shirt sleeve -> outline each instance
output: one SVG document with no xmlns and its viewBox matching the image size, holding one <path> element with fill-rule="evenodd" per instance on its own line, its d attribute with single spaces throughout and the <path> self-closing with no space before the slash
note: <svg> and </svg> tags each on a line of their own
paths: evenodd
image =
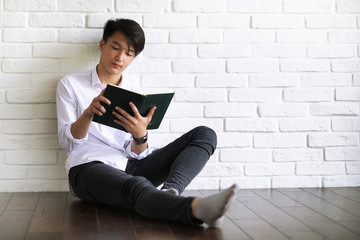
<svg viewBox="0 0 360 240">
<path fill-rule="evenodd" d="M 77 105 L 76 97 L 72 93 L 68 86 L 66 86 L 66 77 L 59 81 L 57 88 L 56 97 L 57 118 L 58 122 L 58 132 L 59 142 L 63 149 L 69 152 L 84 144 L 83 143 L 87 140 L 88 136 L 87 134 L 84 139 L 76 139 L 72 136 L 71 131 L 71 127 L 73 123 L 77 120 L 77 112 L 76 103 Z"/>
<path fill-rule="evenodd" d="M 127 146 L 125 148 L 125 154 L 126 154 L 128 158 L 137 159 L 135 160 L 140 160 L 144 158 L 149 155 L 152 151 L 150 150 L 149 143 L 148 144 L 147 148 L 142 152 L 139 154 L 137 154 L 131 151 L 131 147 L 132 137 L 128 143 L 127 141 Z"/>
</svg>

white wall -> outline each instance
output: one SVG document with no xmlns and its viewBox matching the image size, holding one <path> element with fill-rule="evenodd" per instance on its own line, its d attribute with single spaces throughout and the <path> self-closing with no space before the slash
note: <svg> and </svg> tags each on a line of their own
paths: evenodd
<svg viewBox="0 0 360 240">
<path fill-rule="evenodd" d="M 142 92 L 172 89 L 177 93 L 161 129 L 152 133 L 153 145 L 160 146 L 196 125 L 208 125 L 218 132 L 218 149 L 206 167 L 189 188 L 213 189 L 222 188 L 236 181 L 243 188 L 360 186 L 359 112 L 360 90 L 360 1 L 356 0 L 115 0 L 0 0 L 0 171 L 0 191 L 52 191 L 67 190 L 67 183 L 64 169 L 65 153 L 60 149 L 57 138 L 55 104 L 55 87 L 59 78 L 65 74 L 94 67 L 99 56 L 97 44 L 101 37 L 102 27 L 108 18 L 121 17 L 134 19 L 144 27 L 147 39 L 146 49 L 128 71 L 128 80 Z"/>
</svg>

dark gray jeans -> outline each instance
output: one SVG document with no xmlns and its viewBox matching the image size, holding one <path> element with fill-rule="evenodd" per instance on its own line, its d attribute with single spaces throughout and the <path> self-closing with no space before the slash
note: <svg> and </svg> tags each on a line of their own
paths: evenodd
<svg viewBox="0 0 360 240">
<path fill-rule="evenodd" d="M 92 162 L 76 166 L 70 169 L 69 176 L 69 183 L 76 196 L 85 201 L 94 202 L 119 207 L 132 209 L 139 214 L 146 217 L 173 221 L 190 224 L 199 224 L 201 222 L 191 217 L 191 203 L 194 197 L 188 197 L 176 196 L 170 193 L 159 191 L 156 187 L 164 183 L 163 188 L 175 188 L 181 193 L 185 188 L 202 169 L 214 151 L 216 147 L 217 140 L 215 132 L 211 129 L 206 127 L 197 127 L 182 136 L 166 146 L 155 151 L 150 155 L 140 161 L 129 158 L 125 172 L 107 165 L 100 162 Z"/>
</svg>

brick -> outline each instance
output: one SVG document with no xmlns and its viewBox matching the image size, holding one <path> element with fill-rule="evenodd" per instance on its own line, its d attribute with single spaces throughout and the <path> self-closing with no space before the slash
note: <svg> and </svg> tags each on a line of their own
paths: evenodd
<svg viewBox="0 0 360 240">
<path fill-rule="evenodd" d="M 272 155 L 275 162 L 300 162 L 315 161 L 319 161 L 323 160 L 323 157 L 322 150 L 304 148 L 306 149 L 292 149 L 274 150 Z"/>
<path fill-rule="evenodd" d="M 189 190 L 201 190 L 199 189 L 210 190 L 219 189 L 219 178 L 201 177 L 196 177 L 187 187 L 186 189 Z"/>
<path fill-rule="evenodd" d="M 170 73 L 171 69 L 171 63 L 169 60 L 165 59 L 147 59 L 143 58 L 141 59 L 135 59 L 135 61 L 126 69 L 127 73 Z"/>
<path fill-rule="evenodd" d="M 296 59 L 292 60 L 281 60 L 280 63 L 280 68 L 282 72 L 328 72 L 330 69 L 330 65 L 328 60 L 322 59 L 318 60 L 318 59 Z"/>
<path fill-rule="evenodd" d="M 55 150 L 30 150 L 26 151 L 22 150 L 20 151 L 6 151 L 5 154 L 5 160 L 6 164 L 15 165 L 45 165 L 56 164 L 57 160 L 57 151 Z"/>
<path fill-rule="evenodd" d="M 252 87 L 294 87 L 299 85 L 299 79 L 300 79 L 299 75 L 290 73 L 276 74 L 277 73 L 272 74 L 268 74 L 264 73 L 265 74 L 253 74 L 249 75 L 249 86 Z"/>
<path fill-rule="evenodd" d="M 280 120 L 279 123 L 279 128 L 281 132 L 296 132 L 313 131 L 317 131 L 321 132 L 328 131 L 329 129 L 329 121 L 326 119 L 309 119 L 309 120 L 305 118 L 306 119 L 292 119 Z"/>
<path fill-rule="evenodd" d="M 268 59 L 231 59 L 227 61 L 227 71 L 229 72 L 244 73 L 253 73 L 272 72 L 278 72 L 279 70 L 279 62 L 278 60 Z"/>
<path fill-rule="evenodd" d="M 360 160 L 360 149 L 357 147 L 347 147 L 345 148 L 326 148 L 325 151 L 325 159 L 328 161 L 356 161 Z"/>
<path fill-rule="evenodd" d="M 353 175 L 351 176 L 330 176 L 324 177 L 322 181 L 323 183 L 323 187 L 345 187 L 343 186 L 349 187 L 353 186 L 356 187 L 360 185 L 360 175 Z"/>
<path fill-rule="evenodd" d="M 276 120 L 261 119 L 257 119 L 253 118 L 249 119 L 230 118 L 225 120 L 225 130 L 227 131 L 248 132 L 274 132 L 278 129 Z"/>
<path fill-rule="evenodd" d="M 197 88 L 238 88 L 245 87 L 247 84 L 247 76 L 238 74 L 231 74 L 225 73 L 227 74 L 205 74 L 197 75 L 196 77 L 195 84 Z"/>
<path fill-rule="evenodd" d="M 343 0 L 341 1 L 337 1 L 336 4 L 336 9 L 338 13 L 360 13 L 360 5 L 358 1 L 356 0 Z"/>
<path fill-rule="evenodd" d="M 260 104 L 258 110 L 260 116 L 263 117 L 303 117 L 307 115 L 307 106 L 303 104 L 283 103 L 278 104 L 264 103 L 265 104 Z"/>
<path fill-rule="evenodd" d="M 233 163 L 217 163 L 213 164 L 209 163 L 211 164 L 206 164 L 201 172 L 200 171 L 199 177 L 220 177 L 239 176 L 243 176 L 243 164 Z"/>
<path fill-rule="evenodd" d="M 259 189 L 270 188 L 271 186 L 271 179 L 268 177 L 232 177 L 230 178 L 222 178 L 220 181 L 220 188 L 223 189 L 230 187 L 232 184 L 236 183 L 239 187 L 241 189 L 256 189 L 261 188 Z"/>
<path fill-rule="evenodd" d="M 146 38 L 146 43 L 150 44 L 153 43 L 168 43 L 169 34 L 168 32 L 164 30 L 150 29 L 144 29 L 145 34 Z"/>
<path fill-rule="evenodd" d="M 87 56 L 87 46 L 83 45 L 75 44 L 35 44 L 33 48 L 33 55 L 34 57 L 55 58 L 83 58 Z"/>
<path fill-rule="evenodd" d="M 271 161 L 271 152 L 267 150 L 242 149 L 238 148 L 227 148 L 225 149 L 221 149 L 220 154 L 220 161 L 223 162 L 231 162 L 250 163 L 267 163 Z"/>
<path fill-rule="evenodd" d="M 272 30 L 250 29 L 243 29 L 239 30 L 237 29 L 235 30 L 224 30 L 224 42 L 227 43 L 235 43 L 233 42 L 242 43 L 274 43 L 275 41 L 275 36 L 276 32 Z"/>
<path fill-rule="evenodd" d="M 284 101 L 289 102 L 315 102 L 328 101 L 332 101 L 334 98 L 334 90 L 329 88 L 298 88 L 296 89 L 285 89 L 284 92 Z"/>
<path fill-rule="evenodd" d="M 58 150 L 57 153 L 57 164 L 60 165 L 65 165 L 65 164 L 67 157 L 67 152 L 64 150 Z"/>
<path fill-rule="evenodd" d="M 202 45 L 198 46 L 198 53 L 199 57 L 206 58 L 230 58 L 243 57 L 247 57 L 251 55 L 251 50 L 248 44 L 241 45 L 239 44 L 205 44 L 207 45 Z"/>
<path fill-rule="evenodd" d="M 348 58 L 355 57 L 357 54 L 357 49 L 355 45 L 346 45 L 330 44 L 332 45 L 318 46 L 311 46 L 307 47 L 307 56 L 310 58 Z"/>
<path fill-rule="evenodd" d="M 117 13 L 93 13 L 87 16 L 87 27 L 92 28 L 103 28 L 108 20 L 111 19 L 122 18 L 131 19 L 135 21 L 140 25 L 142 25 L 142 15 L 138 13 L 124 13 L 122 12 L 121 14 Z M 148 39 L 146 39 L 146 42 L 148 42 Z"/>
<path fill-rule="evenodd" d="M 56 118 L 56 109 L 55 104 L 0 104 L 1 111 L 0 112 L 0 119 L 32 119 L 37 118 L 35 119 L 52 118 Z"/>
<path fill-rule="evenodd" d="M 30 73 L 49 72 L 55 72 L 59 71 L 59 64 L 57 60 L 47 59 L 20 59 L 18 60 L 4 60 L 2 64 L 2 69 L 4 72 L 21 73 Z"/>
<path fill-rule="evenodd" d="M 87 43 L 85 44 L 94 43 L 99 43 L 102 38 L 102 34 L 103 30 L 101 29 L 60 29 L 59 32 L 59 42 L 64 43 Z"/>
<path fill-rule="evenodd" d="M 245 166 L 245 168 L 244 172 L 245 176 L 274 176 L 289 175 L 293 175 L 294 173 L 295 168 L 294 164 L 290 163 L 274 163 L 272 164 L 250 164 Z"/>
<path fill-rule="evenodd" d="M 336 100 L 341 101 L 359 101 L 360 99 L 360 88 L 356 87 L 352 87 L 354 88 L 340 88 L 336 89 Z"/>
<path fill-rule="evenodd" d="M 27 58 L 31 57 L 32 53 L 32 46 L 28 44 L 22 44 L 2 43 L 0 46 L 0 57 L 3 58 Z"/>
<path fill-rule="evenodd" d="M 303 86 L 310 87 L 315 87 L 324 86 L 322 87 L 328 86 L 326 87 L 333 86 L 350 86 L 351 84 L 351 74 L 347 73 L 303 73 L 305 74 L 301 74 L 301 81 Z"/>
<path fill-rule="evenodd" d="M 259 57 L 274 58 L 298 58 L 305 57 L 306 53 L 305 47 L 301 45 L 293 44 L 264 44 L 260 45 L 254 45 L 252 48 L 253 56 Z"/>
<path fill-rule="evenodd" d="M 163 14 L 145 15 L 144 16 L 144 27 L 149 28 L 192 28 L 196 26 L 196 18 L 194 15 L 184 14 L 174 14 L 167 13 Z"/>
<path fill-rule="evenodd" d="M 305 14 L 314 13 L 333 13 L 335 10 L 335 0 L 319 0 L 315 1 L 309 0 L 304 0 L 300 2 L 296 0 L 284 0 L 283 7 L 285 13 L 307 13 Z"/>
<path fill-rule="evenodd" d="M 278 15 L 272 15 L 266 14 L 268 15 L 256 15 L 252 16 L 252 20 L 251 25 L 254 28 L 282 29 L 285 28 L 285 29 L 292 28 L 304 28 L 304 17 L 300 15 L 288 15 L 284 14 Z"/>
<path fill-rule="evenodd" d="M 357 163 L 347 163 L 346 166 L 346 173 L 349 174 L 355 174 L 360 175 L 360 164 L 359 162 Z"/>
<path fill-rule="evenodd" d="M 196 118 L 189 118 L 187 119 L 181 118 L 177 119 L 172 119 L 170 122 L 170 131 L 173 132 L 186 132 L 198 126 L 206 126 L 211 128 L 216 132 L 224 130 L 223 129 L 223 121 L 220 119 L 216 119 Z"/>
<path fill-rule="evenodd" d="M 277 33 L 277 42 L 282 43 L 327 43 L 327 31 L 306 29 L 306 30 L 291 29 L 289 30 L 278 30 Z"/>
<path fill-rule="evenodd" d="M 62 0 L 58 2 L 58 10 L 61 11 L 65 11 L 80 12 L 78 11 L 85 12 L 105 12 L 112 11 L 113 9 L 113 1 L 111 0 L 98 1 L 94 0 L 80 0 L 76 1 L 66 0 Z"/>
<path fill-rule="evenodd" d="M 55 179 L 65 179 L 67 178 L 66 173 L 66 171 L 64 171 L 64 166 L 60 166 L 62 165 L 58 166 L 31 166 L 27 168 L 27 177 L 30 179 L 48 179 L 50 180 Z"/>
<path fill-rule="evenodd" d="M 93 68 L 98 64 L 98 60 L 94 60 L 92 61 L 88 60 L 70 59 L 60 59 L 59 62 L 60 70 L 58 71 L 65 73 L 64 75 L 71 73 L 77 72 L 86 71 Z"/>
<path fill-rule="evenodd" d="M 55 42 L 56 40 L 56 30 L 54 29 L 42 29 L 30 28 L 22 29 L 24 28 L 20 28 L 16 29 L 7 29 L 3 30 L 3 38 L 4 42 L 15 42 L 19 43 L 24 42 L 36 43 L 41 42 Z"/>
<path fill-rule="evenodd" d="M 228 8 L 230 12 L 240 12 L 257 13 L 261 12 L 268 13 L 280 13 L 282 9 L 282 1 L 280 0 L 259 0 L 255 1 L 249 0 L 229 0 L 228 3 Z"/>
<path fill-rule="evenodd" d="M 26 18 L 25 14 L 11 13 L 6 13 L 2 12 L 2 13 L 0 16 L 0 27 L 25 27 L 26 23 Z"/>
<path fill-rule="evenodd" d="M 76 27 L 85 27 L 85 18 L 83 15 L 74 13 L 42 13 L 40 14 L 32 14 L 29 16 L 29 20 L 30 26 L 37 27 Z"/>
<path fill-rule="evenodd" d="M 225 63 L 223 60 L 219 59 L 214 60 L 212 59 L 188 59 L 184 60 L 174 60 L 172 63 L 172 67 L 174 72 L 179 73 L 215 73 L 224 72 L 225 70 Z"/>
<path fill-rule="evenodd" d="M 29 75 L 27 74 L 6 73 L 0 71 L 0 79 L 1 79 L 0 83 L 0 87 L 5 89 L 6 88 L 8 89 L 13 88 L 17 88 L 20 86 L 25 87 L 29 87 Z"/>
<path fill-rule="evenodd" d="M 0 152 L 0 165 L 4 164 L 5 160 L 5 153 L 4 152 Z"/>
<path fill-rule="evenodd" d="M 257 148 L 302 148 L 306 147 L 306 137 L 304 134 L 292 133 L 280 133 L 282 134 L 276 133 L 267 133 L 265 134 L 255 134 L 254 137 L 254 147 Z"/>
<path fill-rule="evenodd" d="M 328 34 L 329 38 L 329 43 L 352 43 L 357 44 L 360 40 L 360 32 L 357 30 L 332 30 L 331 32 L 330 30 Z"/>
<path fill-rule="evenodd" d="M 55 90 L 53 89 L 44 89 L 40 90 L 34 89 L 15 89 L 11 90 L 7 90 L 7 102 L 10 103 L 48 103 L 55 102 Z"/>
<path fill-rule="evenodd" d="M 3 121 L 4 131 L 4 133 L 15 134 L 40 134 L 53 133 L 57 133 L 57 124 L 56 120 L 5 120 L 7 121 Z"/>
<path fill-rule="evenodd" d="M 148 88 L 155 87 L 163 87 L 165 86 L 171 88 L 193 88 L 194 86 L 194 76 L 189 74 L 175 74 L 177 75 L 171 74 L 153 74 L 149 75 L 144 75 L 142 78 L 142 87 Z"/>
<path fill-rule="evenodd" d="M 155 58 L 195 58 L 196 56 L 197 51 L 196 49 L 196 45 L 180 44 L 173 45 L 169 44 L 147 44 L 145 49 L 143 53 L 144 57 Z"/>
<path fill-rule="evenodd" d="M 306 16 L 305 20 L 307 29 L 308 28 L 317 28 L 321 29 L 326 28 L 332 29 L 337 28 L 355 28 L 356 26 L 356 21 L 355 16 L 345 15 L 308 15 L 310 16 Z"/>
<path fill-rule="evenodd" d="M 190 103 L 184 102 L 186 103 L 173 102 L 169 107 L 166 113 L 166 117 L 173 118 L 199 118 L 203 117 L 203 112 L 204 112 L 203 108 L 203 104 Z"/>
<path fill-rule="evenodd" d="M 348 102 L 344 103 L 342 102 L 332 102 L 330 103 L 314 103 L 310 105 L 310 114 L 316 116 L 321 116 L 342 115 L 358 115 L 359 113 L 359 107 L 357 103 L 352 103 Z"/>
<path fill-rule="evenodd" d="M 217 43 L 221 42 L 221 31 L 219 30 L 215 30 L 211 29 L 207 30 L 202 29 L 199 29 L 195 30 L 174 30 L 170 32 L 170 43 Z"/>
<path fill-rule="evenodd" d="M 30 1 L 26 0 L 6 0 L 4 1 L 5 7 L 3 8 L 7 10 L 20 11 L 52 11 L 56 9 L 56 0 L 34 0 Z"/>
<path fill-rule="evenodd" d="M 175 0 L 173 3 L 173 7 L 175 12 L 198 12 L 202 13 L 211 12 L 224 12 L 226 7 L 226 2 L 222 0 L 200 0 L 193 2 L 195 1 L 189 0 Z"/>
<path fill-rule="evenodd" d="M 351 146 L 357 146 L 358 144 L 358 136 L 357 134 L 347 133 L 310 133 L 308 137 L 308 143 L 310 147 L 332 147 Z"/>
<path fill-rule="evenodd" d="M 309 187 L 317 187 L 317 188 L 322 186 L 321 179 L 321 177 L 313 176 L 277 176 L 272 178 L 272 182 L 271 187 L 274 188 L 290 188 Z"/>
<path fill-rule="evenodd" d="M 26 167 L 24 166 L 12 166 L 0 165 L 0 179 L 22 179 L 26 178 Z"/>
<path fill-rule="evenodd" d="M 171 10 L 171 5 L 169 1 L 167 0 L 155 0 L 151 1 L 139 0 L 116 0 L 115 5 L 116 3 L 116 11 L 119 12 L 170 12 Z"/>
<path fill-rule="evenodd" d="M 58 142 L 58 138 L 57 134 L 29 135 L 19 135 L 1 134 L 0 137 L 0 149 L 13 150 L 29 149 L 33 150 L 54 149 L 59 149 L 60 147 Z"/>
<path fill-rule="evenodd" d="M 282 93 L 280 89 L 264 89 L 258 88 L 256 89 L 230 89 L 229 92 L 229 101 L 234 102 L 277 102 L 281 101 L 282 95 Z"/>
<path fill-rule="evenodd" d="M 296 168 L 296 174 L 299 175 L 329 175 L 344 174 L 345 172 L 345 165 L 342 163 L 297 163 Z"/>
<path fill-rule="evenodd" d="M 225 102 L 227 99 L 227 93 L 226 89 L 189 89 L 187 90 L 176 90 L 175 93 L 175 101 L 178 102 Z"/>
<path fill-rule="evenodd" d="M 359 88 L 360 84 L 360 73 L 358 74 L 354 74 L 353 77 L 353 84 L 354 86 L 358 86 Z"/>
<path fill-rule="evenodd" d="M 256 115 L 256 105 L 252 104 L 238 103 L 211 103 L 209 104 L 205 104 L 204 116 L 207 117 L 255 117 Z"/>
<path fill-rule="evenodd" d="M 198 23 L 198 27 L 201 28 L 219 28 L 223 29 L 230 28 L 249 28 L 250 24 L 250 16 L 246 16 L 237 14 L 202 14 L 204 15 L 200 15 L 197 17 Z M 192 8 L 192 5 L 188 5 L 191 6 Z"/>
<path fill-rule="evenodd" d="M 353 132 L 360 131 L 360 121 L 359 117 L 354 117 L 356 118 L 337 118 L 332 120 L 332 130 L 335 131 L 346 131 Z"/>
<path fill-rule="evenodd" d="M 217 143 L 217 147 L 220 148 L 224 148 L 224 147 L 228 148 L 245 147 L 249 147 L 252 143 L 251 144 L 252 139 L 251 136 L 243 133 L 229 132 L 217 132 L 218 141 Z M 235 138 L 236 140 L 236 141 L 234 140 Z"/>
<path fill-rule="evenodd" d="M 331 63 L 331 70 L 334 72 L 360 72 L 360 60 L 333 60 Z"/>
<path fill-rule="evenodd" d="M 0 103 L 4 103 L 5 101 L 5 92 L 6 91 L 2 90 L 0 92 Z"/>
</svg>

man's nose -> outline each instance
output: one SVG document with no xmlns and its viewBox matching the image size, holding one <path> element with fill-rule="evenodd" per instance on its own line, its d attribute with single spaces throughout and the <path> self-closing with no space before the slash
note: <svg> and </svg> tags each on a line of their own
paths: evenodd
<svg viewBox="0 0 360 240">
<path fill-rule="evenodd" d="M 116 60 L 122 62 L 124 58 L 125 52 L 126 51 L 119 51 L 117 55 L 116 56 Z"/>
</svg>

